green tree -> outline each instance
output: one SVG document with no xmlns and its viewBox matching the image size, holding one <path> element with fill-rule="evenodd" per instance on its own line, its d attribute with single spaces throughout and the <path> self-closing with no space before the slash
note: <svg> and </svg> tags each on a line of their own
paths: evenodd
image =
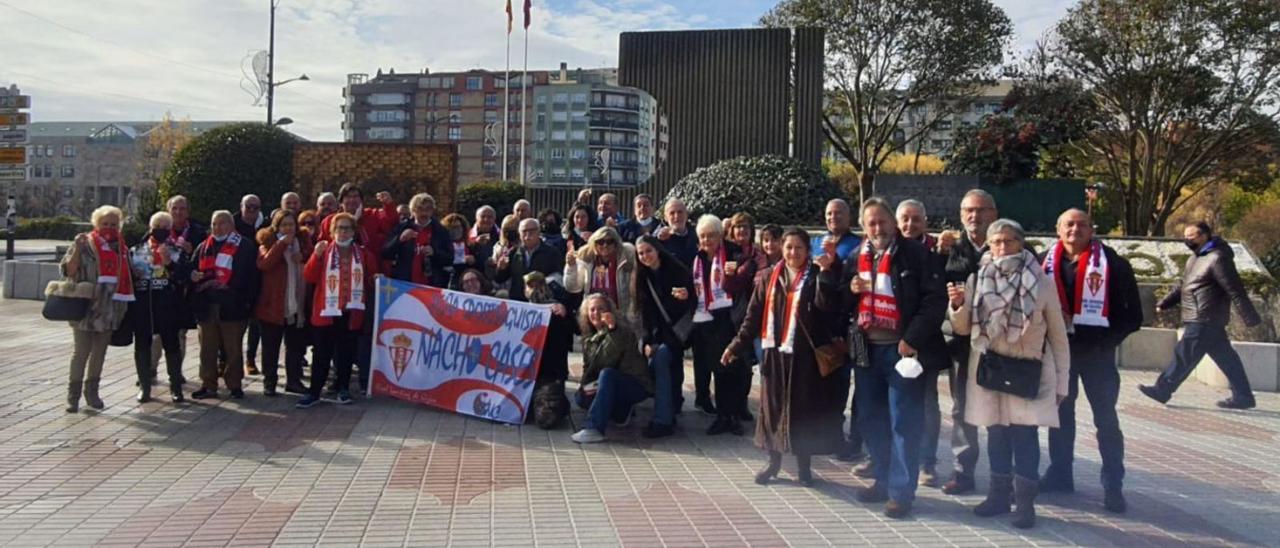
<svg viewBox="0 0 1280 548">
<path fill-rule="evenodd" d="M 1080 83 L 1094 100 L 1097 127 L 1073 144 L 1086 160 L 1084 167 L 1092 178 L 1108 183 L 1108 195 L 1121 204 L 1125 233 L 1163 235 L 1170 215 L 1215 181 L 1261 181 L 1275 148 L 1280 95 L 1280 4 L 1274 0 L 1081 0 L 1056 27 L 1056 37 L 1048 48 L 1053 57 L 1050 73 Z"/>
<path fill-rule="evenodd" d="M 493 180 L 477 182 L 458 190 L 455 210 L 472 220 L 475 211 L 481 206 L 488 205 L 496 210 L 499 221 L 512 212 L 513 204 L 524 197 L 525 188 L 517 182 Z"/>
<path fill-rule="evenodd" d="M 294 137 L 280 128 L 259 123 L 246 122 L 219 127 L 202 134 L 177 151 L 159 182 L 160 202 L 179 194 L 186 196 L 190 204 L 192 217 L 207 222 L 213 211 L 221 209 L 236 210 L 242 195 L 252 193 L 265 197 L 276 197 L 291 189 L 293 147 L 296 141 Z"/>
<path fill-rule="evenodd" d="M 909 145 L 929 134 L 940 122 L 969 107 L 974 95 L 994 80 L 1013 26 L 1004 11 L 989 0 L 783 0 L 760 20 L 762 25 L 772 27 L 819 27 L 826 30 L 826 82 L 829 104 L 823 115 L 823 131 L 834 147 L 858 172 L 862 198 L 874 195 L 874 177 L 892 153 L 906 151 Z M 901 123 L 908 117 L 916 118 L 910 128 Z"/>
</svg>

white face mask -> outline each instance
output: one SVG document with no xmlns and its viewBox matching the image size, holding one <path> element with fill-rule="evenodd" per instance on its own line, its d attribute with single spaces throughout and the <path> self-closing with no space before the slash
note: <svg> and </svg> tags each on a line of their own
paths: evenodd
<svg viewBox="0 0 1280 548">
<path fill-rule="evenodd" d="M 219 242 L 223 242 L 224 241 L 228 238 L 230 234 L 229 233 L 224 235 L 220 236 L 215 235 L 214 237 L 215 241 Z"/>
<path fill-rule="evenodd" d="M 353 241 L 353 239 L 338 239 L 340 240 L 336 240 L 337 245 L 341 246 L 342 247 L 347 247 L 351 245 Z"/>
</svg>

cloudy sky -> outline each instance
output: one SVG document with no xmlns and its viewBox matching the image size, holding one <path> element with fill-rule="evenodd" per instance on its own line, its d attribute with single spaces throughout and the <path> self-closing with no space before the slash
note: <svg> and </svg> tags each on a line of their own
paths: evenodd
<svg viewBox="0 0 1280 548">
<path fill-rule="evenodd" d="M 265 108 L 252 106 L 253 98 L 242 90 L 242 66 L 248 53 L 268 47 L 268 0 L 0 0 L 0 28 L 7 29 L 0 61 L 0 85 L 16 83 L 33 98 L 32 119 L 38 121 L 158 120 L 167 110 L 176 117 L 197 120 L 265 120 Z M 405 72 L 463 70 L 476 67 L 501 68 L 504 63 L 505 0 L 277 0 L 276 69 L 277 81 L 306 73 L 312 80 L 277 87 L 275 113 L 296 120 L 291 130 L 313 140 L 341 140 L 341 91 L 348 73 L 375 73 L 379 67 Z M 748 27 L 773 5 L 776 0 L 534 0 L 529 56 L 530 68 L 552 69 L 564 61 L 571 67 L 613 66 L 616 62 L 618 33 L 633 30 Z M 1019 51 L 1032 43 L 1067 10 L 1072 0 L 996 0 L 1015 21 Z M 516 0 L 516 28 L 512 47 L 513 67 L 520 62 L 520 0 Z"/>
</svg>

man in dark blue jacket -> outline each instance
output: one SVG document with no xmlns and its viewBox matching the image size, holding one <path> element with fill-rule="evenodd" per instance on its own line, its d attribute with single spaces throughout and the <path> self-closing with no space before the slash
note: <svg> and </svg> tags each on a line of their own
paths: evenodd
<svg viewBox="0 0 1280 548">
<path fill-rule="evenodd" d="M 1068 329 L 1071 359 L 1069 392 L 1059 409 L 1060 426 L 1049 430 L 1049 448 L 1050 464 L 1040 481 L 1041 492 L 1070 492 L 1074 490 L 1072 466 L 1076 428 L 1075 407 L 1081 383 L 1091 406 L 1102 463 L 1102 481 L 1105 492 L 1104 505 L 1110 512 L 1125 512 L 1126 506 L 1122 493 L 1124 441 L 1116 409 L 1120 390 L 1120 377 L 1115 358 L 1117 348 L 1126 337 L 1141 327 L 1143 316 L 1136 278 L 1129 262 L 1095 238 L 1092 218 L 1084 211 L 1072 208 L 1064 212 L 1057 221 L 1058 240 L 1040 257 L 1045 271 L 1056 286 Z"/>
</svg>

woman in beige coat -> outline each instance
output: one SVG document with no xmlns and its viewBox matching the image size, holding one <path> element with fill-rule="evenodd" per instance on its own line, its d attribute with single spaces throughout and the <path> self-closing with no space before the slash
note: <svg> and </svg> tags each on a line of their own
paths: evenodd
<svg viewBox="0 0 1280 548">
<path fill-rule="evenodd" d="M 84 319 L 70 323 L 73 330 L 73 352 L 70 363 L 66 412 L 77 413 L 82 393 L 88 406 L 99 411 L 105 406 L 99 395 L 99 385 L 106 352 L 113 332 L 124 319 L 128 303 L 134 299 L 127 247 L 120 233 L 120 226 L 124 218 L 122 211 L 115 206 L 104 205 L 94 210 L 91 215 L 92 232 L 77 235 L 74 244 L 62 259 L 61 269 L 66 281 L 59 287 L 85 288 L 63 296 L 91 297 L 91 306 Z"/>
<path fill-rule="evenodd" d="M 622 324 L 629 326 L 639 335 L 638 329 L 634 327 L 640 325 L 636 314 L 634 289 L 632 280 L 637 262 L 636 251 L 633 244 L 623 242 L 616 230 L 610 227 L 602 227 L 594 232 L 583 247 L 576 249 L 571 245 L 566 257 L 563 275 L 565 288 L 569 293 L 580 295 L 602 293 L 610 299 Z"/>
<path fill-rule="evenodd" d="M 971 351 L 967 384 L 966 422 L 988 429 L 991 486 L 987 499 L 974 508 L 977 515 L 988 517 L 1010 512 L 1012 502 L 1016 499 L 1017 511 L 1013 524 L 1020 528 L 1031 528 L 1035 522 L 1034 501 L 1037 494 L 1039 457 L 1038 426 L 1058 427 L 1058 406 L 1068 393 L 1069 350 L 1064 318 L 1054 285 L 1044 273 L 1033 253 L 1026 248 L 1023 229 L 1017 222 L 1002 218 L 991 225 L 987 235 L 989 251 L 982 257 L 979 270 L 964 287 L 948 285 L 950 301 L 949 315 L 957 335 L 971 334 Z M 983 353 L 1040 363 L 1038 395 L 1031 399 L 981 386 L 976 381 Z"/>
</svg>

